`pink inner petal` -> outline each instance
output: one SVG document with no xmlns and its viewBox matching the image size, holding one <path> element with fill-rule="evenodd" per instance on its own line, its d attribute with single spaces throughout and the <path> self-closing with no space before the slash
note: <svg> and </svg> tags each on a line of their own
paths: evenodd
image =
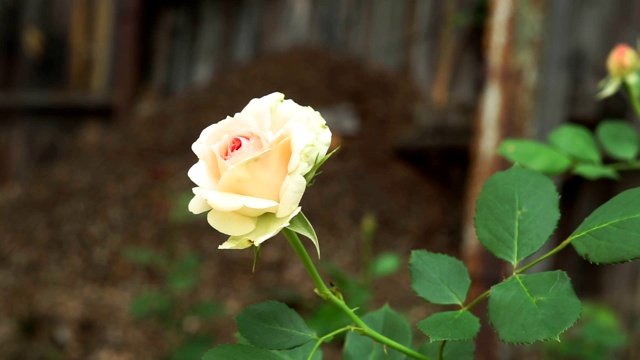
<svg viewBox="0 0 640 360">
<path fill-rule="evenodd" d="M 250 141 L 250 139 L 246 137 L 242 136 L 237 136 L 235 137 L 234 137 L 228 142 L 226 150 L 223 155 L 223 160 L 227 160 L 233 156 L 235 152 L 241 149 L 244 145 Z"/>
</svg>

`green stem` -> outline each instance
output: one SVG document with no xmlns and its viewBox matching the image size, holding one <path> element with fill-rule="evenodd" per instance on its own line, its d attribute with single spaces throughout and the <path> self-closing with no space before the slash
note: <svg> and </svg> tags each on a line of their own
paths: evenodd
<svg viewBox="0 0 640 360">
<path fill-rule="evenodd" d="M 295 232 L 285 227 L 282 232 L 289 242 L 301 260 L 311 279 L 316 287 L 316 291 L 320 297 L 332 303 L 346 314 L 360 330 L 361 334 L 413 358 L 421 360 L 429 360 L 429 358 L 373 330 L 361 320 L 350 307 L 335 295 L 331 291 L 325 284 L 319 274 L 316 268 L 303 245 Z"/>
<path fill-rule="evenodd" d="M 325 284 L 312 261 L 303 245 L 295 232 L 285 227 L 282 232 L 289 242 L 300 259 L 301 259 L 304 266 L 316 288 L 316 292 L 324 299 L 327 299 L 332 293 L 328 287 Z"/>
<path fill-rule="evenodd" d="M 633 170 L 640 169 L 640 162 L 636 161 L 626 161 L 628 162 L 623 162 L 608 164 L 607 166 L 613 169 L 618 170 Z"/>
<path fill-rule="evenodd" d="M 438 350 L 438 360 L 442 360 L 444 359 L 443 354 L 444 356 L 444 349 L 447 342 L 446 340 L 442 340 L 440 344 Z"/>
<path fill-rule="evenodd" d="M 477 297 L 470 303 L 461 309 L 460 311 L 468 311 L 478 303 L 489 296 L 491 290 L 489 289 Z"/>
<path fill-rule="evenodd" d="M 630 100 L 631 103 L 635 111 L 637 117 L 640 118 L 640 100 L 638 95 L 633 86 L 628 83 L 625 81 L 624 83 L 626 92 L 628 93 Z"/>
<path fill-rule="evenodd" d="M 339 334 L 343 332 L 354 330 L 360 330 L 359 328 L 349 325 L 344 327 L 327 334 L 321 337 L 317 340 L 315 345 L 309 355 L 307 359 L 308 360 L 312 360 L 312 359 L 314 355 L 321 345 L 321 344 Z"/>
<path fill-rule="evenodd" d="M 537 264 L 546 259 L 552 256 L 560 251 L 570 244 L 574 237 L 570 237 L 565 240 L 556 247 L 532 262 L 521 268 L 515 270 L 513 274 L 520 274 Z"/>
</svg>

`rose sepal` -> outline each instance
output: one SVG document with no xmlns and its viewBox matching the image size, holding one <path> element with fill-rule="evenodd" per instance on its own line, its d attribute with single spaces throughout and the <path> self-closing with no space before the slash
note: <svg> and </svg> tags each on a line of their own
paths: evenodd
<svg viewBox="0 0 640 360">
<path fill-rule="evenodd" d="M 319 241 L 315 231 L 313 227 L 309 221 L 304 214 L 300 211 L 292 218 L 290 220 L 289 224 L 286 228 L 294 232 L 304 236 L 311 240 L 316 248 L 319 259 L 320 255 Z"/>
<path fill-rule="evenodd" d="M 597 99 L 603 99 L 611 96 L 616 93 L 623 84 L 623 80 L 619 78 L 613 78 L 608 76 L 599 83 L 598 86 L 600 90 L 596 96 Z"/>
<path fill-rule="evenodd" d="M 304 177 L 307 182 L 307 187 L 313 185 L 315 178 L 322 172 L 318 172 L 319 168 L 335 153 L 339 150 L 340 146 L 339 146 L 334 149 L 334 150 L 320 158 L 316 160 L 314 165 L 309 172 L 307 172 L 304 176 Z"/>
</svg>

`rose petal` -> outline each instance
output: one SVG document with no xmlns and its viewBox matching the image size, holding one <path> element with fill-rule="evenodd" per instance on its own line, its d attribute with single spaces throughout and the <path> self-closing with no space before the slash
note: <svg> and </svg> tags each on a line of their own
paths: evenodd
<svg viewBox="0 0 640 360">
<path fill-rule="evenodd" d="M 263 214 L 266 212 L 275 212 L 279 205 L 279 203 L 272 200 L 263 199 L 235 194 L 216 191 L 211 191 L 199 188 L 195 188 L 193 192 L 207 201 L 209 206 L 219 211 L 233 211 L 246 216 L 258 216 Z"/>
<path fill-rule="evenodd" d="M 300 212 L 301 208 L 299 207 L 293 211 L 290 216 L 279 218 L 270 212 L 259 217 L 254 230 L 247 234 L 239 236 L 231 236 L 226 242 L 219 246 L 219 249 L 241 249 L 246 248 L 252 245 L 260 245 L 260 244 L 276 235 L 284 228 L 289 225 L 291 219 Z"/>
<path fill-rule="evenodd" d="M 204 138 L 200 138 L 192 144 L 192 151 L 196 154 L 199 159 L 204 161 L 209 164 L 213 162 L 213 154 L 211 151 L 210 145 L 207 144 Z"/>
<path fill-rule="evenodd" d="M 307 173 L 313 166 L 318 158 L 322 157 L 327 153 L 331 140 L 331 133 L 324 120 L 318 112 L 309 107 L 297 112 L 295 117 L 283 128 L 282 132 L 287 134 L 291 139 L 292 155 L 287 172 L 303 175 Z"/>
<path fill-rule="evenodd" d="M 190 168 L 188 172 L 188 176 L 194 183 L 200 187 L 211 189 L 217 188 L 216 182 L 210 171 L 211 167 L 208 167 L 206 163 L 202 160 L 200 160 Z"/>
<path fill-rule="evenodd" d="M 217 178 L 219 184 L 220 179 L 226 172 L 229 168 L 229 166 L 223 158 L 216 152 L 214 152 L 215 163 L 211 166 L 216 168 L 217 173 L 221 175 Z"/>
<path fill-rule="evenodd" d="M 198 195 L 195 195 L 191 200 L 188 206 L 189 211 L 195 214 L 199 214 L 209 210 L 212 208 L 207 202 L 205 199 Z"/>
<path fill-rule="evenodd" d="M 202 132 L 201 138 L 208 140 L 206 144 L 211 145 L 215 142 L 219 141 L 224 135 L 232 135 L 239 132 L 241 133 L 246 132 L 258 132 L 262 130 L 254 120 L 248 117 L 238 117 L 237 114 L 233 117 L 228 117 L 208 127 L 208 133 Z"/>
<path fill-rule="evenodd" d="M 218 185 L 218 190 L 224 192 L 271 200 L 275 201 L 279 201 L 282 184 L 287 174 L 287 168 L 291 154 L 290 140 L 288 138 L 271 148 L 266 150 L 261 154 L 229 168 L 222 176 Z"/>
<path fill-rule="evenodd" d="M 272 114 L 271 119 L 271 126 L 270 130 L 274 133 L 278 132 L 281 129 L 292 119 L 294 118 L 299 111 L 304 110 L 304 108 L 299 105 L 292 100 L 288 99 L 282 102 Z"/>
<path fill-rule="evenodd" d="M 286 177 L 281 189 L 280 200 L 280 206 L 276 213 L 276 217 L 284 217 L 288 215 L 298 207 L 307 185 L 305 178 L 301 175 L 290 175 Z"/>
<path fill-rule="evenodd" d="M 246 117 L 252 119 L 263 131 L 271 128 L 272 113 L 276 112 L 284 97 L 282 93 L 275 92 L 257 99 L 252 99 L 238 115 L 238 117 Z"/>
<path fill-rule="evenodd" d="M 276 235 L 284 228 L 288 226 L 292 218 L 300 212 L 301 207 L 297 207 L 289 216 L 279 218 L 272 214 L 266 214 L 258 218 L 258 222 L 256 225 L 256 229 L 246 236 L 252 240 L 256 246 L 260 244 Z"/>
<path fill-rule="evenodd" d="M 223 212 L 213 209 L 207 214 L 207 219 L 210 225 L 220 232 L 229 235 L 233 236 L 246 234 L 254 230 L 256 225 L 257 219 L 253 217 L 249 217 L 232 212 Z"/>
</svg>

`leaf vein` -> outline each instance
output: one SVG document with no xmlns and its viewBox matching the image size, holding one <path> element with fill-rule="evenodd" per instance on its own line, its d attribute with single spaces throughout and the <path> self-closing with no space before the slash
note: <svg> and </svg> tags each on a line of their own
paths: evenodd
<svg viewBox="0 0 640 360">
<path fill-rule="evenodd" d="M 615 224 L 620 222 L 637 218 L 640 218 L 640 214 L 635 214 L 635 215 L 613 220 L 606 223 L 595 226 L 580 233 L 575 235 L 572 235 L 569 239 L 569 241 L 572 241 L 580 237 L 588 234 L 593 231 L 595 231 L 608 226 L 614 226 L 611 224 Z"/>
<path fill-rule="evenodd" d="M 521 280 L 519 275 L 514 275 L 515 278 L 518 282 L 524 291 L 527 296 L 531 301 L 531 302 L 538 311 L 539 309 L 534 297 L 531 295 L 528 289 Z"/>
</svg>

